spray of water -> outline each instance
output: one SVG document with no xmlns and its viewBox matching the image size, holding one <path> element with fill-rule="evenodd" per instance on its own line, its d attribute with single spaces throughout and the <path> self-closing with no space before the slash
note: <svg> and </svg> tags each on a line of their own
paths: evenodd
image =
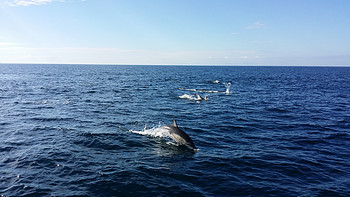
<svg viewBox="0 0 350 197">
<path fill-rule="evenodd" d="M 226 83 L 222 83 L 225 85 L 226 89 L 225 93 L 228 94 L 232 93 L 230 91 L 231 83 L 229 82 L 224 82 Z"/>
<path fill-rule="evenodd" d="M 140 131 L 134 130 L 129 130 L 130 132 L 142 135 L 150 136 L 155 137 L 165 138 L 169 137 L 169 133 L 167 128 L 166 130 L 166 127 L 161 127 L 161 124 L 159 123 L 158 127 L 147 128 L 146 124 L 144 128 L 144 129 Z"/>
</svg>

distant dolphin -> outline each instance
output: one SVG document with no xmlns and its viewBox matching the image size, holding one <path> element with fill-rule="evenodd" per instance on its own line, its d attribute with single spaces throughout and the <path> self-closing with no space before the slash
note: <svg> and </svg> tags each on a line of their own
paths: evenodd
<svg viewBox="0 0 350 197">
<path fill-rule="evenodd" d="M 174 120 L 172 125 L 168 125 L 163 127 L 163 128 L 167 129 L 169 133 L 171 138 L 179 144 L 188 146 L 189 147 L 195 149 L 193 150 L 197 150 L 197 149 L 194 144 L 192 140 L 185 132 L 180 129 L 179 128 L 175 120 Z"/>
<path fill-rule="evenodd" d="M 194 94 L 197 96 L 197 100 L 203 100 L 207 101 L 209 99 L 205 96 L 204 98 L 198 94 Z"/>
</svg>

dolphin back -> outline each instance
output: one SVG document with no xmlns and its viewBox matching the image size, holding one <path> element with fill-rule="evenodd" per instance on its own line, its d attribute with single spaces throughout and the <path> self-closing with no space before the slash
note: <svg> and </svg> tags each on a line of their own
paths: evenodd
<svg viewBox="0 0 350 197">
<path fill-rule="evenodd" d="M 184 131 L 179 128 L 175 120 L 174 119 L 173 125 L 169 125 L 168 127 L 170 128 L 169 132 L 171 136 L 177 143 L 187 145 L 195 149 L 197 149 L 196 148 L 192 140 Z"/>
</svg>

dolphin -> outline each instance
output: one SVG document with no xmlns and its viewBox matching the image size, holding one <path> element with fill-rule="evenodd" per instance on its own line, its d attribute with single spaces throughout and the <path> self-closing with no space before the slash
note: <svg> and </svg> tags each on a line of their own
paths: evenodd
<svg viewBox="0 0 350 197">
<path fill-rule="evenodd" d="M 195 146 L 191 138 L 183 131 L 179 128 L 176 122 L 176 120 L 174 120 L 172 125 L 168 125 L 163 127 L 168 130 L 169 133 L 171 138 L 179 144 L 188 146 L 189 147 L 195 150 L 198 150 Z"/>
<path fill-rule="evenodd" d="M 198 94 L 195 94 L 197 98 L 197 100 L 203 100 L 207 101 L 209 99 L 205 96 L 204 98 Z"/>
</svg>

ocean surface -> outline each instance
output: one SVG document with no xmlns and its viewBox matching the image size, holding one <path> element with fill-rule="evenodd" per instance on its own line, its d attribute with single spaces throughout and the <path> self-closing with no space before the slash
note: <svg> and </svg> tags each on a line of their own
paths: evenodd
<svg viewBox="0 0 350 197">
<path fill-rule="evenodd" d="M 238 67 L 182 66 L 123 66 L 101 65 L 32 65 L 0 64 L 0 196 L 350 196 L 350 67 Z M 199 151 L 177 144 L 160 132 L 162 126 L 172 124 L 174 118 L 178 124 L 192 139 Z M 194 94 L 208 97 L 208 101 L 200 100 Z"/>
</svg>

